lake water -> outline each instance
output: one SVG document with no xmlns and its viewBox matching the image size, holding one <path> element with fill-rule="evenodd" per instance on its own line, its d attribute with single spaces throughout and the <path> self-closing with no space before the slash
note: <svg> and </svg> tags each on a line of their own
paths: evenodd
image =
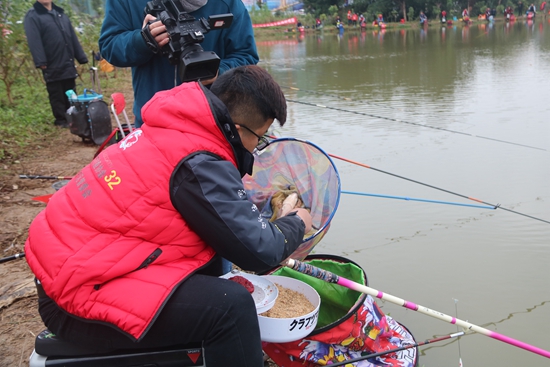
<svg viewBox="0 0 550 367">
<path fill-rule="evenodd" d="M 330 230 L 314 251 L 348 257 L 363 266 L 369 277 L 371 287 L 472 323 L 546 350 L 550 350 L 550 113 L 550 18 L 533 22 L 522 20 L 509 24 L 502 21 L 491 24 L 441 27 L 433 24 L 426 30 L 418 29 L 375 31 L 346 30 L 343 35 L 328 31 L 276 40 L 257 39 L 262 66 L 269 70 L 283 88 L 289 102 L 289 118 L 285 127 L 277 129 L 278 134 L 309 140 L 330 154 L 370 166 L 373 170 L 334 158 L 344 190 L 363 193 L 388 195 L 471 204 L 480 204 L 462 197 L 471 197 L 502 207 L 495 210 L 461 206 L 343 194 Z M 479 334 L 471 334 L 454 341 L 435 343 L 421 348 L 420 367 L 458 366 L 460 356 L 465 366 L 537 366 L 550 365 L 546 358 Z M 387 302 L 378 301 L 383 310 L 407 326 L 419 341 L 456 332 L 456 326 Z M 514 213 L 510 210 L 547 221 L 541 221 Z"/>
</svg>

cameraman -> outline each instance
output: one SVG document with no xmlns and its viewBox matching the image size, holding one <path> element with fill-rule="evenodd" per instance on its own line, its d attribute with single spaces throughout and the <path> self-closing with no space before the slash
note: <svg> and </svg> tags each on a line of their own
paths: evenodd
<svg viewBox="0 0 550 367">
<path fill-rule="evenodd" d="M 158 91 L 170 89 L 182 83 L 178 76 L 177 66 L 170 64 L 167 57 L 159 53 L 155 54 L 146 44 L 141 35 L 142 28 L 155 18 L 151 15 L 143 16 L 148 0 L 106 0 L 105 16 L 99 40 L 100 52 L 107 61 L 117 67 L 132 67 L 132 78 L 134 93 L 134 105 L 133 109 L 136 127 L 140 127 L 142 123 L 141 110 L 145 103 Z M 230 28 L 221 30 L 215 30 L 206 34 L 201 46 L 206 51 L 213 51 L 221 58 L 218 76 L 232 68 L 243 65 L 256 65 L 259 60 L 255 43 L 251 20 L 242 0 L 180 0 L 186 12 L 198 19 L 220 14 L 233 13 L 233 21 Z M 164 47 L 169 41 L 165 26 L 160 21 L 150 24 L 150 31 L 159 45 Z M 201 82 L 206 85 L 211 84 L 215 79 Z"/>
</svg>

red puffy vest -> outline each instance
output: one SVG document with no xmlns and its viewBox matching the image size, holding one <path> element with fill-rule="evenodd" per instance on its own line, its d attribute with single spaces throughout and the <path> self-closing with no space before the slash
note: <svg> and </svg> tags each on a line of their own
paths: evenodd
<svg viewBox="0 0 550 367">
<path fill-rule="evenodd" d="M 212 259 L 215 252 L 190 229 L 170 201 L 169 184 L 171 174 L 184 157 L 195 151 L 209 151 L 236 165 L 231 146 L 217 126 L 205 94 L 197 83 L 187 83 L 173 89 L 157 93 L 141 110 L 145 125 L 122 141 L 104 151 L 52 197 L 46 209 L 37 216 L 31 225 L 25 251 L 30 268 L 41 282 L 45 291 L 61 308 L 78 317 L 114 324 L 135 339 L 142 337 L 174 288 L 192 272 Z"/>
</svg>

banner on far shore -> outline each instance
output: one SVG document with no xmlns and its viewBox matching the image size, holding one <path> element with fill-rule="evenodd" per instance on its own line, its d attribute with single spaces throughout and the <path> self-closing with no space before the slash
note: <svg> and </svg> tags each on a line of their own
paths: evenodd
<svg viewBox="0 0 550 367">
<path fill-rule="evenodd" d="M 269 23 L 257 24 L 253 24 L 253 28 L 269 27 L 286 25 L 290 24 L 294 24 L 297 23 L 297 18 L 295 17 L 293 17 L 291 18 L 279 21 Z"/>
</svg>

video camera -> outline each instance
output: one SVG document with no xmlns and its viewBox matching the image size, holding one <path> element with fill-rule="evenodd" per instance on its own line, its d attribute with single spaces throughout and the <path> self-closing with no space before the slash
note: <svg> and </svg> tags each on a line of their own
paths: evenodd
<svg viewBox="0 0 550 367">
<path fill-rule="evenodd" d="M 210 16 L 208 20 L 204 18 L 197 20 L 183 9 L 180 0 L 154 0 L 148 2 L 144 10 L 145 15 L 150 14 L 154 16 L 164 24 L 170 39 L 169 43 L 160 48 L 151 34 L 148 24 L 141 32 L 142 36 L 149 47 L 156 53 L 161 52 L 161 54 L 167 56 L 170 63 L 174 65 L 179 64 L 179 76 L 182 82 L 211 79 L 217 75 L 220 59 L 213 51 L 204 51 L 200 44 L 204 39 L 204 35 L 211 30 L 227 28 L 231 26 L 233 18 L 231 13 Z"/>
</svg>

